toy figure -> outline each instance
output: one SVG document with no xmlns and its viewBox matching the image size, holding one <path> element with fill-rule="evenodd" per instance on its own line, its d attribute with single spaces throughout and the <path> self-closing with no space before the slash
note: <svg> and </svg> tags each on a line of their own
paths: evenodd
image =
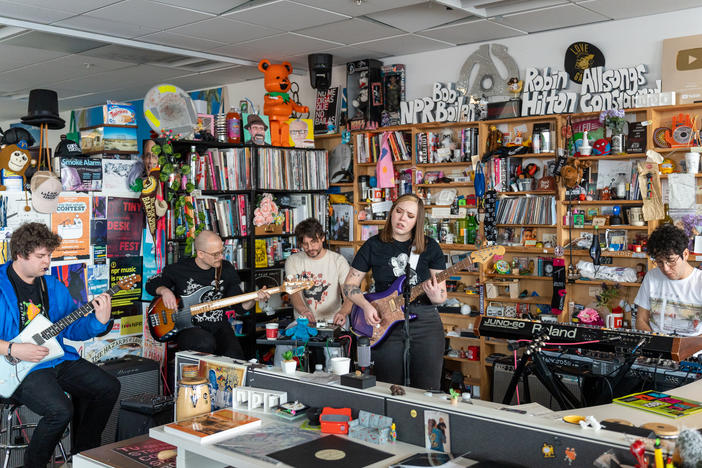
<svg viewBox="0 0 702 468">
<path fill-rule="evenodd" d="M 368 84 L 368 71 L 361 71 L 359 78 L 359 90 L 357 98 L 352 100 L 352 104 L 356 110 L 353 117 L 359 117 L 365 118 L 366 110 L 368 106 L 369 95 Z"/>
<path fill-rule="evenodd" d="M 392 423 L 390 431 L 390 440 L 392 443 L 396 442 L 397 438 L 396 428 L 396 424 L 394 423 Z"/>
<path fill-rule="evenodd" d="M 318 335 L 318 330 L 314 327 L 309 326 L 309 319 L 301 317 L 298 317 L 296 326 L 289 328 L 285 330 L 285 335 L 292 338 L 290 339 L 306 342 L 308 341 L 310 337 Z"/>
<path fill-rule="evenodd" d="M 519 99 L 519 94 L 521 93 L 523 86 L 523 81 L 518 79 L 518 77 L 512 77 L 507 81 L 507 86 L 509 90 L 513 95 L 512 99 Z"/>
<path fill-rule="evenodd" d="M 288 94 L 291 85 L 288 76 L 293 70 L 292 66 L 288 61 L 281 64 L 273 64 L 268 60 L 264 59 L 259 62 L 258 69 L 264 73 L 264 86 L 267 92 L 264 98 L 264 114 L 268 116 L 271 130 L 271 144 L 275 146 L 289 146 L 289 131 L 287 121 L 293 112 L 308 113 L 310 108 L 301 105 L 292 100 Z"/>
<path fill-rule="evenodd" d="M 642 282 L 645 276 L 646 272 L 646 268 L 644 264 L 639 262 L 636 266 L 636 270 L 637 282 Z"/>
<path fill-rule="evenodd" d="M 23 180 L 23 188 L 26 183 L 25 172 L 29 167 L 32 161 L 25 142 L 21 140 L 20 144 L 23 146 L 15 145 L 8 145 L 0 150 L 0 169 L 11 171 L 20 175 Z M 4 191 L 7 188 L 3 185 L 0 185 L 0 190 Z"/>
</svg>

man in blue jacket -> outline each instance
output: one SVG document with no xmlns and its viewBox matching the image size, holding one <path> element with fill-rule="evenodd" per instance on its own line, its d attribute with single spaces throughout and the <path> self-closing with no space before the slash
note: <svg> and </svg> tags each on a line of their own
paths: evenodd
<svg viewBox="0 0 702 468">
<path fill-rule="evenodd" d="M 25 452 L 24 467 L 46 467 L 51 455 L 75 412 L 73 454 L 100 445 L 101 434 L 119 395 L 120 383 L 116 378 L 95 365 L 81 358 L 74 348 L 63 343 L 64 338 L 76 341 L 87 340 L 106 330 L 111 316 L 111 297 L 103 292 L 92 301 L 94 312 L 70 324 L 56 337 L 64 352 L 63 356 L 41 362 L 49 354 L 49 348 L 31 343 L 10 342 L 38 315 L 42 314 L 54 323 L 72 312 L 77 308 L 67 288 L 53 276 L 44 276 L 49 269 L 52 252 L 60 245 L 61 239 L 42 223 L 28 223 L 15 230 L 10 241 L 12 260 L 0 266 L 0 352 L 5 358 L 39 363 L 25 377 L 12 396 L 42 417 Z"/>
</svg>

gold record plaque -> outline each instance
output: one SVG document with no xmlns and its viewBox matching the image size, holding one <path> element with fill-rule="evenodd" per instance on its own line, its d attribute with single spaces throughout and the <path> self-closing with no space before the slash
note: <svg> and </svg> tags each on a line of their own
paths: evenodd
<svg viewBox="0 0 702 468">
<path fill-rule="evenodd" d="M 582 84 L 584 69 L 605 66 L 605 57 L 599 48 L 587 42 L 580 41 L 571 44 L 566 51 L 564 61 L 564 69 L 569 75 L 571 80 L 576 83 Z"/>
</svg>

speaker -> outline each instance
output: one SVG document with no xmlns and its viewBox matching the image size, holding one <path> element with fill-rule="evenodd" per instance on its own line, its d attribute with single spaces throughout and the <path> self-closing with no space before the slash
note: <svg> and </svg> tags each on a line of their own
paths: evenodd
<svg viewBox="0 0 702 468">
<path fill-rule="evenodd" d="M 118 441 L 117 434 L 117 429 L 120 401 L 139 394 L 148 393 L 160 394 L 159 381 L 159 365 L 157 361 L 132 355 L 128 355 L 122 358 L 99 363 L 105 371 L 117 377 L 121 385 L 120 393 L 103 432 L 101 441 L 103 445 Z"/>
<path fill-rule="evenodd" d="M 310 77 L 310 83 L 311 87 L 320 91 L 325 91 L 329 89 L 331 83 L 331 79 L 333 58 L 331 54 L 316 53 L 308 55 L 308 62 Z"/>
</svg>

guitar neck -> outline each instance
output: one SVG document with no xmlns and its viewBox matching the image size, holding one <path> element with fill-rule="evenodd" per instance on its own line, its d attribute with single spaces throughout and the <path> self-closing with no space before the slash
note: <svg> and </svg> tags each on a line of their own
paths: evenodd
<svg viewBox="0 0 702 468">
<path fill-rule="evenodd" d="M 190 309 L 191 316 L 201 314 L 210 311 L 219 309 L 224 307 L 254 300 L 258 297 L 256 292 L 252 292 L 239 295 L 207 302 L 191 306 Z M 281 292 L 282 288 L 278 286 L 271 288 L 267 288 L 266 290 L 269 294 L 273 294 Z"/>
<path fill-rule="evenodd" d="M 94 308 L 92 302 L 88 302 L 70 314 L 55 322 L 41 333 L 41 335 L 44 340 L 48 340 L 56 336 L 64 329 L 79 319 L 94 311 Z M 112 297 L 114 294 L 122 289 L 119 285 L 116 285 L 104 292 Z"/>
<path fill-rule="evenodd" d="M 449 278 L 450 276 L 472 264 L 474 261 L 472 258 L 472 254 L 469 254 L 469 256 L 463 260 L 453 265 L 447 269 L 441 272 L 436 275 L 436 279 L 438 283 L 442 282 Z M 414 300 L 422 294 L 424 293 L 421 283 L 416 285 L 411 289 L 410 302 Z"/>
</svg>

